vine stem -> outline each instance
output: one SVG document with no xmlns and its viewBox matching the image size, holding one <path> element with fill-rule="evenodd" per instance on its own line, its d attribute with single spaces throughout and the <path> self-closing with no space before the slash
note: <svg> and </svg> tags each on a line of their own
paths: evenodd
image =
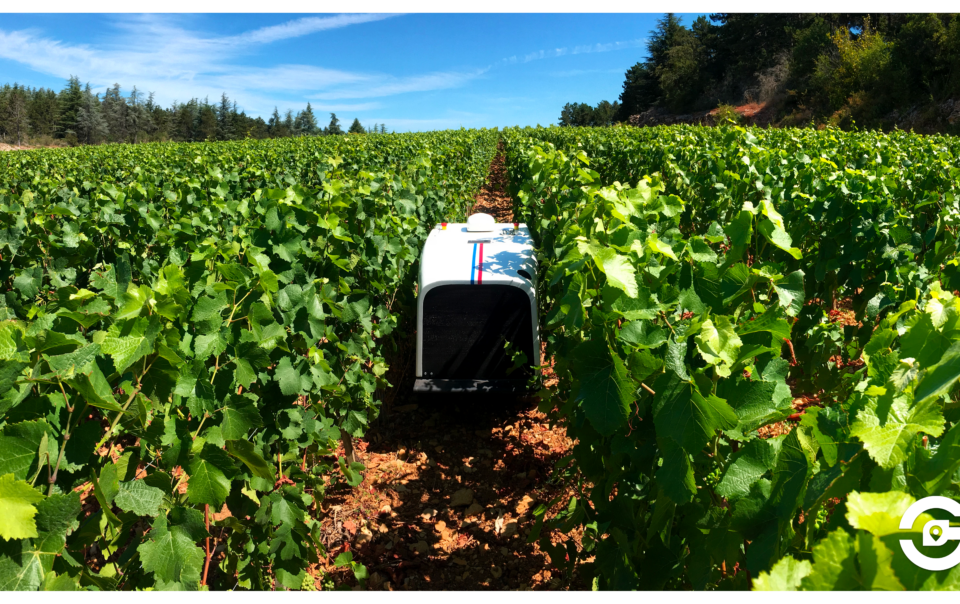
<svg viewBox="0 0 960 604">
<path fill-rule="evenodd" d="M 205 412 L 195 433 L 193 438 L 195 439 L 197 438 L 202 427 L 206 419 L 211 416 L 209 414 Z"/>
<path fill-rule="evenodd" d="M 205 541 L 206 555 L 204 569 L 203 578 L 201 585 L 206 586 L 210 561 L 211 560 L 210 539 L 209 532 L 210 528 L 209 511 L 209 504 L 205 504 L 204 514 L 205 518 L 205 524 L 208 535 Z"/>
<path fill-rule="evenodd" d="M 114 431 L 121 418 L 133 401 L 136 396 L 140 391 L 142 386 L 138 384 L 138 385 L 130 395 L 125 403 L 122 407 L 120 413 L 119 411 L 108 429 L 98 444 L 97 449 L 107 441 Z"/>
<path fill-rule="evenodd" d="M 68 410 L 68 419 L 64 433 L 63 441 L 60 449 L 56 463 L 52 471 L 48 477 L 48 491 L 47 496 L 50 497 L 53 493 L 54 486 L 57 478 L 59 467 L 65 454 L 65 448 L 71 436 L 72 429 L 71 425 L 75 406 L 71 406 L 62 384 L 58 377 L 58 383 L 65 401 L 66 406 Z M 49 454 L 48 456 L 48 466 L 49 464 Z"/>
<path fill-rule="evenodd" d="M 234 302 L 233 307 L 227 321 L 228 325 L 232 324 L 234 315 L 237 309 L 255 289 L 256 285 L 242 297 L 239 303 L 236 300 L 236 293 L 234 293 Z M 218 354 L 215 361 L 215 368 L 209 384 L 213 384 L 220 367 L 219 362 L 219 354 Z M 259 285 L 259 278 L 256 284 Z"/>
<path fill-rule="evenodd" d="M 661 311 L 661 315 L 673 335 L 676 336 L 676 334 L 666 315 L 663 311 Z"/>
</svg>

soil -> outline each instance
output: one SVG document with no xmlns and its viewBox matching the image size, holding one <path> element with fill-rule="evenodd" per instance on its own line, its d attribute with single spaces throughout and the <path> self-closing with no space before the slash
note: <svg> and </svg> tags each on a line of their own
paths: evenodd
<svg viewBox="0 0 960 604">
<path fill-rule="evenodd" d="M 38 146 L 24 144 L 19 146 L 4 143 L 0 143 L 0 151 L 7 151 L 28 150 L 40 148 L 58 148 L 54 145 L 36 145 Z"/>
<path fill-rule="evenodd" d="M 318 589 L 333 584 L 361 589 L 350 570 L 333 566 L 335 557 L 343 551 L 353 551 L 355 560 L 369 568 L 366 590 L 539 590 L 590 589 L 577 571 L 566 575 L 551 565 L 549 556 L 527 538 L 534 524 L 532 513 L 537 506 L 560 498 L 547 515 L 560 511 L 574 493 L 561 483 L 550 481 L 553 465 L 574 446 L 562 427 L 551 425 L 546 415 L 538 411 L 536 397 L 498 397 L 487 395 L 413 395 L 412 342 L 401 346 L 396 370 L 386 376 L 396 387 L 380 396 L 385 406 L 365 437 L 354 441 L 355 455 L 366 468 L 364 480 L 356 489 L 342 485 L 329 490 L 318 511 L 328 556 L 309 572 Z M 513 203 L 509 196 L 501 148 L 491 164 L 489 179 L 477 197 L 472 212 L 485 212 L 506 223 L 513 222 Z M 545 533 L 555 545 L 578 536 Z M 547 383 L 556 382 L 551 370 L 546 370 Z"/>
<path fill-rule="evenodd" d="M 509 189 L 503 154 L 503 144 L 501 140 L 498 144 L 498 152 L 491 164 L 487 181 L 475 198 L 475 202 L 469 214 L 476 213 L 486 213 L 494 217 L 498 223 L 510 223 L 514 221 L 513 210 L 513 201 L 508 192 Z"/>
<path fill-rule="evenodd" d="M 683 114 L 673 114 L 662 108 L 653 107 L 642 113 L 628 117 L 628 122 L 635 126 L 648 126 L 681 124 L 714 125 L 719 108 Z M 767 127 L 773 125 L 776 118 L 779 104 L 774 102 L 765 104 L 753 103 L 747 103 L 734 108 L 741 117 L 741 122 L 745 125 Z"/>
<path fill-rule="evenodd" d="M 808 408 L 824 406 L 824 401 L 820 399 L 822 391 L 813 393 L 804 391 L 799 387 L 797 379 L 788 379 L 787 383 L 791 390 L 793 398 L 792 406 L 795 412 L 786 420 L 765 426 L 758 430 L 759 438 L 772 438 L 789 433 L 799 422 Z M 862 322 L 857 321 L 853 307 L 853 301 L 850 296 L 837 301 L 836 307 L 827 311 L 828 321 L 844 326 L 851 326 L 862 327 Z M 839 369 L 843 369 L 848 373 L 854 373 L 866 365 L 862 358 L 844 360 L 840 355 L 834 355 L 829 358 Z M 818 304 L 825 307 L 831 306 L 821 300 L 813 299 L 807 304 Z"/>
</svg>

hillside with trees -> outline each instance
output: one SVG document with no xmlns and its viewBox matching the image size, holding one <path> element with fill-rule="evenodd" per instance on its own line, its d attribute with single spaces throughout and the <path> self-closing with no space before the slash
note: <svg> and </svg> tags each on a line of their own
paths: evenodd
<svg viewBox="0 0 960 604">
<path fill-rule="evenodd" d="M 639 123 L 703 122 L 721 106 L 755 105 L 765 122 L 784 126 L 826 124 L 845 128 L 862 127 L 914 129 L 919 132 L 960 132 L 960 14 L 741 14 L 721 13 L 699 18 L 687 27 L 675 14 L 666 14 L 648 36 L 646 59 L 626 69 L 618 110 L 611 121 Z M 589 115 L 575 103 L 564 106 L 564 115 Z M 560 117 L 560 125 L 587 125 L 578 120 Z"/>
<path fill-rule="evenodd" d="M 295 113 L 288 109 L 282 116 L 276 107 L 268 120 L 250 116 L 224 93 L 218 102 L 195 98 L 183 103 L 175 102 L 166 108 L 157 103 L 153 92 L 146 94 L 135 86 L 125 95 L 117 83 L 102 93 L 94 93 L 89 84 L 81 85 L 80 78 L 73 76 L 61 91 L 43 88 L 29 88 L 16 83 L 0 86 L 0 141 L 12 145 L 67 145 L 113 143 L 135 143 L 149 141 L 219 141 L 252 138 L 256 139 L 345 134 L 333 112 L 328 126 L 321 127 L 309 101 L 304 109 Z M 350 133 L 386 132 L 385 124 L 376 124 L 367 130 L 356 119 Z"/>
</svg>

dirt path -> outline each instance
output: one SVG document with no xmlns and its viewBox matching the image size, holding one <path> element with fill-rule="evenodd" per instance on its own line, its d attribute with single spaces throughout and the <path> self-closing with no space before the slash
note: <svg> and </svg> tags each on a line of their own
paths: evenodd
<svg viewBox="0 0 960 604">
<path fill-rule="evenodd" d="M 508 223 L 513 222 L 513 201 L 508 193 L 508 182 L 503 155 L 503 146 L 502 141 L 498 144 L 498 152 L 491 164 L 487 182 L 475 198 L 475 203 L 472 209 L 468 214 L 481 212 L 492 215 L 498 223 Z"/>
<path fill-rule="evenodd" d="M 532 513 L 538 504 L 563 496 L 553 512 L 565 505 L 571 494 L 561 485 L 548 482 L 553 464 L 573 447 L 562 428 L 551 427 L 545 415 L 537 411 L 537 399 L 475 395 L 414 395 L 411 390 L 414 377 L 411 364 L 402 361 L 397 365 L 406 367 L 389 378 L 396 390 L 385 394 L 385 406 L 366 437 L 356 443 L 357 458 L 367 467 L 364 482 L 356 488 L 340 487 L 330 491 L 318 511 L 329 552 L 321 573 L 311 569 L 319 589 L 323 573 L 336 584 L 355 586 L 357 582 L 350 571 L 332 566 L 336 555 L 349 549 L 371 572 L 365 588 L 375 590 L 587 589 L 577 572 L 568 577 L 551 566 L 548 555 L 526 540 L 533 524 Z M 513 222 L 511 203 L 501 154 L 491 163 L 491 174 L 472 211 L 492 213 L 499 222 Z M 567 537 L 550 535 L 555 545 Z M 410 350 L 401 355 L 409 362 Z"/>
</svg>

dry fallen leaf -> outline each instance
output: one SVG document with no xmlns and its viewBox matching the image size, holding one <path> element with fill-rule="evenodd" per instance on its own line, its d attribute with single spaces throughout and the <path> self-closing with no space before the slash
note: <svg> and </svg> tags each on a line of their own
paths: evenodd
<svg viewBox="0 0 960 604">
<path fill-rule="evenodd" d="M 232 515 L 232 514 L 225 503 L 221 509 L 219 513 L 215 513 L 211 514 L 211 520 L 219 522 Z"/>
<path fill-rule="evenodd" d="M 343 528 L 348 531 L 351 535 L 356 533 L 357 528 L 356 523 L 351 520 L 347 520 L 343 522 Z"/>
<path fill-rule="evenodd" d="M 429 508 L 425 508 L 423 512 L 421 513 L 421 517 L 425 520 L 429 520 L 435 517 L 438 513 L 436 509 Z"/>
<path fill-rule="evenodd" d="M 468 507 L 464 513 L 464 517 L 468 518 L 476 516 L 480 514 L 484 511 L 484 507 L 478 503 L 473 503 Z"/>
</svg>

